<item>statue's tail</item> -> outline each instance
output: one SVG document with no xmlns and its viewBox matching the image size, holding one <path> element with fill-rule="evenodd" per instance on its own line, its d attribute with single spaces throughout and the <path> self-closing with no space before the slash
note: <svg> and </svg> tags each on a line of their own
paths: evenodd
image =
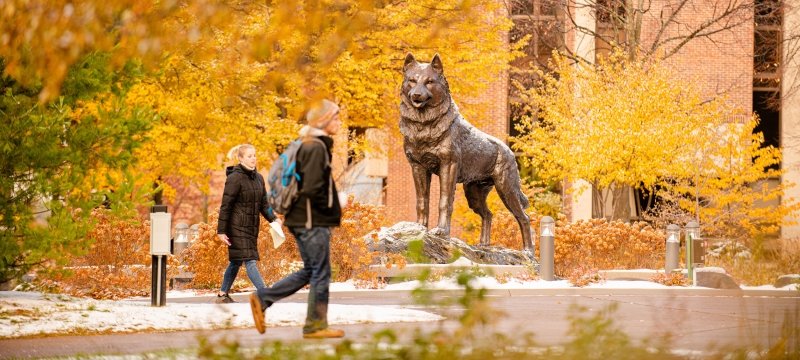
<svg viewBox="0 0 800 360">
<path fill-rule="evenodd" d="M 522 204 L 523 209 L 527 209 L 529 206 L 529 200 L 525 194 L 520 190 L 519 191 L 518 189 L 517 194 L 520 200 L 521 206 Z"/>
</svg>

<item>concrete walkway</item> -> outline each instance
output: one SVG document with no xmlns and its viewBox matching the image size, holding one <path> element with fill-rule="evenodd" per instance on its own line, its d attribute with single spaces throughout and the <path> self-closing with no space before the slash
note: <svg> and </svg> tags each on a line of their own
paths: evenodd
<svg viewBox="0 0 800 360">
<path fill-rule="evenodd" d="M 673 338 L 672 347 L 676 349 L 703 351 L 731 346 L 761 348 L 772 346 L 779 340 L 784 324 L 800 329 L 800 291 L 726 290 L 694 288 L 644 289 L 601 289 L 570 288 L 555 289 L 489 290 L 488 296 L 493 307 L 503 313 L 488 332 L 510 335 L 532 333 L 539 345 L 557 345 L 565 343 L 570 337 L 568 316 L 574 313 L 573 306 L 578 305 L 591 310 L 585 316 L 614 304 L 618 308 L 613 315 L 614 322 L 633 339 L 641 341 L 659 339 L 670 334 Z M 0 340 L 0 358 L 32 358 L 97 354 L 139 354 L 174 349 L 196 349 L 201 338 L 215 342 L 225 339 L 238 341 L 242 347 L 257 347 L 265 341 L 302 341 L 300 327 L 274 327 L 261 336 L 252 328 L 243 329 L 78 336 L 64 336 L 8 340 Z M 365 324 L 340 326 L 347 331 L 346 339 L 357 342 L 367 340 L 377 331 L 389 328 L 406 338 L 421 325 L 424 331 L 435 329 L 453 330 L 459 327 L 455 317 L 463 310 L 456 307 L 444 308 L 424 308 L 446 316 L 448 320 L 433 324 Z M 409 291 L 355 291 L 331 293 L 331 303 L 340 304 L 388 305 L 412 305 Z M 175 302 L 213 302 L 211 296 L 168 300 Z M 437 291 L 440 297 L 458 297 L 462 291 Z M 284 301 L 305 302 L 305 295 L 298 294 Z M 788 346 L 800 347 L 800 337 L 791 338 Z M 246 302 L 246 294 L 238 294 L 233 296 L 237 301 Z M 342 340 L 324 340 L 333 343 Z"/>
</svg>

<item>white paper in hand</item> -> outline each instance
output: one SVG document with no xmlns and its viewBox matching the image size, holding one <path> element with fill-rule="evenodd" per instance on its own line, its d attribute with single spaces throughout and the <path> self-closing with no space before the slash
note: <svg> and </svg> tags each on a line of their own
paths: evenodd
<svg viewBox="0 0 800 360">
<path fill-rule="evenodd" d="M 276 250 L 285 240 L 285 235 L 281 227 L 281 223 L 277 222 L 270 222 L 270 234 L 273 240 L 273 246 Z"/>
</svg>

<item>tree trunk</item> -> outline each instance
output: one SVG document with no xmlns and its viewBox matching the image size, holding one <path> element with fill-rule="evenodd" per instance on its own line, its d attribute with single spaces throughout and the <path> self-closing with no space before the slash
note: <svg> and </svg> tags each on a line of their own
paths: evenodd
<svg viewBox="0 0 800 360">
<path fill-rule="evenodd" d="M 620 186 L 613 187 L 612 214 L 612 219 L 616 220 L 629 221 L 631 216 L 630 205 L 630 199 L 631 187 L 627 185 Z"/>
</svg>

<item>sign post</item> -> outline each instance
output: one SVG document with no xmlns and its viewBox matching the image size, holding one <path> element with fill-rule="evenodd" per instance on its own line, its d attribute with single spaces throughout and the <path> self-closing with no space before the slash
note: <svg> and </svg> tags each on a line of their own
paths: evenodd
<svg viewBox="0 0 800 360">
<path fill-rule="evenodd" d="M 167 255 L 170 255 L 171 215 L 167 211 L 167 206 L 163 205 L 156 205 L 151 208 L 150 219 L 150 251 L 152 258 L 151 306 L 162 306 L 166 305 L 166 271 Z"/>
</svg>

